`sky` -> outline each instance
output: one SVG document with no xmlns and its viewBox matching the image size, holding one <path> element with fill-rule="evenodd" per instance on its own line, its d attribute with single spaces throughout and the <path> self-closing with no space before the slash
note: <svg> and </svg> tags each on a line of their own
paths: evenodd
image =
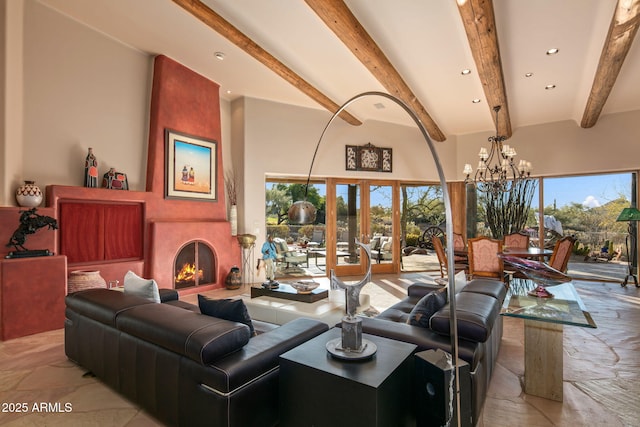
<svg viewBox="0 0 640 427">
<path fill-rule="evenodd" d="M 595 207 L 603 205 L 610 201 L 614 200 L 623 195 L 629 200 L 631 200 L 631 173 L 617 173 L 619 174 L 591 175 L 574 177 L 554 178 L 545 178 L 544 181 L 545 206 L 551 206 L 555 201 L 558 208 L 568 205 L 573 202 L 582 204 L 587 207 Z M 537 198 L 532 205 L 538 207 Z"/>
</svg>

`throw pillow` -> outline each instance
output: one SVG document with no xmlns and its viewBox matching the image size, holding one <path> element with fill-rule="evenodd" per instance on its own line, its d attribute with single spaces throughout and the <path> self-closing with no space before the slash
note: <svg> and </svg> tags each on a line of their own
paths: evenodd
<svg viewBox="0 0 640 427">
<path fill-rule="evenodd" d="M 210 316 L 216 317 L 222 319 L 246 324 L 249 327 L 251 336 L 256 335 L 254 327 L 245 304 L 241 299 L 211 299 L 199 294 L 198 297 L 198 303 L 201 313 Z"/>
<path fill-rule="evenodd" d="M 429 328 L 429 320 L 435 313 L 445 306 L 446 302 L 446 288 L 443 288 L 429 293 L 419 300 L 410 313 L 407 323 L 414 326 L 419 326 L 425 328 Z"/>
<path fill-rule="evenodd" d="M 465 271 L 461 271 L 454 275 L 455 285 L 455 293 L 458 294 L 466 285 L 467 284 L 466 275 Z"/>
<path fill-rule="evenodd" d="M 154 279 L 145 279 L 140 277 L 132 271 L 128 271 L 125 275 L 124 280 L 124 293 L 138 296 L 160 303 L 161 301 L 157 284 Z"/>
</svg>

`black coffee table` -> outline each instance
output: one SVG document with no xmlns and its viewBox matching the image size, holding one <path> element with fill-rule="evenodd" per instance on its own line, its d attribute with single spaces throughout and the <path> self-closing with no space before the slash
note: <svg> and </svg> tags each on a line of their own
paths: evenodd
<svg viewBox="0 0 640 427">
<path fill-rule="evenodd" d="M 328 298 L 328 289 L 317 288 L 307 294 L 298 293 L 293 287 L 285 283 L 280 283 L 278 288 L 251 287 L 251 298 L 254 298 L 264 296 L 272 297 L 289 300 L 311 303 L 316 302 L 323 299 Z"/>
</svg>

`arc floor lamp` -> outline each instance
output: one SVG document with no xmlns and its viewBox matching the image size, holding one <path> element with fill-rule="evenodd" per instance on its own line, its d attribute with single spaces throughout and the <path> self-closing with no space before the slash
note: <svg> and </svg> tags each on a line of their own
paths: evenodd
<svg viewBox="0 0 640 427">
<path fill-rule="evenodd" d="M 383 92 L 371 91 L 359 94 L 346 101 L 332 116 L 324 128 L 317 143 L 312 159 L 306 184 L 304 200 L 294 202 L 288 212 L 289 219 L 292 223 L 307 224 L 315 221 L 316 211 L 315 206 L 306 200 L 313 165 L 321 142 L 327 130 L 340 113 L 357 100 L 369 96 L 377 96 L 386 98 L 398 104 L 413 120 L 419 129 L 432 155 L 440 181 L 445 209 L 446 229 L 446 235 L 447 241 L 453 241 L 453 235 L 452 216 L 450 198 L 443 170 L 435 146 L 424 126 L 414 111 L 402 101 L 394 96 Z M 448 263 L 448 291 L 450 310 L 451 362 L 454 374 L 452 383 L 453 401 L 455 409 L 450 407 L 448 419 L 452 420 L 454 413 L 458 415 L 457 425 L 461 425 L 460 414 L 460 388 L 458 362 L 458 343 L 457 320 L 455 298 L 454 263 Z M 448 259 L 454 259 L 453 245 L 447 245 L 447 253 Z"/>
</svg>

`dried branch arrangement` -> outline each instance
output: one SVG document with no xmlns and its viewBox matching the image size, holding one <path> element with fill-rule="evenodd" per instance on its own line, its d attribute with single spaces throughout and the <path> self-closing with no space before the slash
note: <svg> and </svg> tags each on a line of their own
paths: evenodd
<svg viewBox="0 0 640 427">
<path fill-rule="evenodd" d="M 228 199 L 228 203 L 231 205 L 237 205 L 237 181 L 235 173 L 233 170 L 227 170 L 225 174 L 225 183 Z"/>
</svg>

